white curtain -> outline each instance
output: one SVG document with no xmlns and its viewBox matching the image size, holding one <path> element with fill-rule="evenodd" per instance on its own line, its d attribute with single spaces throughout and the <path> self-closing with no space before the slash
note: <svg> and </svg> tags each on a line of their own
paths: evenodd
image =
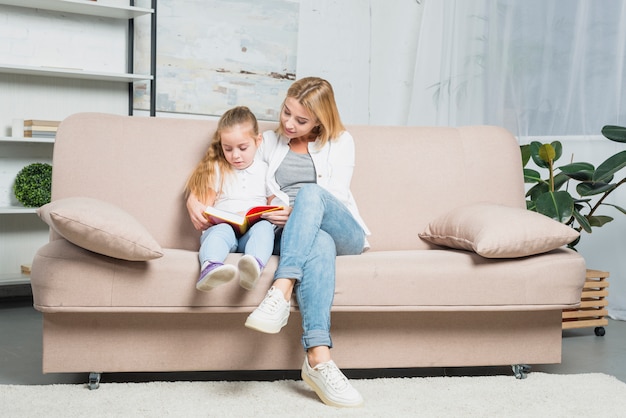
<svg viewBox="0 0 626 418">
<path fill-rule="evenodd" d="M 460 0 L 425 0 L 407 123 L 411 125 L 439 125 L 458 126 L 470 124 L 492 124 L 506 127 L 518 137 L 564 135 L 598 135 L 602 126 L 609 124 L 626 125 L 626 92 L 623 85 L 626 74 L 626 3 L 621 0 Z"/>
</svg>

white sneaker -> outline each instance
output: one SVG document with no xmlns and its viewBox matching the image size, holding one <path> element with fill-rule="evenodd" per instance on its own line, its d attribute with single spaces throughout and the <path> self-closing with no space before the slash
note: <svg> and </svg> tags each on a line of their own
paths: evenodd
<svg viewBox="0 0 626 418">
<path fill-rule="evenodd" d="M 359 392 L 354 388 L 332 360 L 327 362 L 318 364 L 315 368 L 311 368 L 306 356 L 302 368 L 301 377 L 316 393 L 325 404 L 337 407 L 360 407 L 363 403 L 363 399 Z"/>
<path fill-rule="evenodd" d="M 277 333 L 287 324 L 290 311 L 290 301 L 286 301 L 282 292 L 277 288 L 272 286 L 268 291 L 264 299 L 261 303 L 248 317 L 245 323 L 246 327 L 262 332 L 273 334 Z"/>
<path fill-rule="evenodd" d="M 245 289 L 250 290 L 254 288 L 260 276 L 261 272 L 261 265 L 259 261 L 254 256 L 250 255 L 245 255 L 240 258 L 238 265 L 240 280 L 239 282 L 241 287 Z"/>
</svg>

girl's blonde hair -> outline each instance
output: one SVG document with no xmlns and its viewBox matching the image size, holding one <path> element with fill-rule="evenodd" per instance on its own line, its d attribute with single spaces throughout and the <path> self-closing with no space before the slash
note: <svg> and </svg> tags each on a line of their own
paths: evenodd
<svg viewBox="0 0 626 418">
<path fill-rule="evenodd" d="M 216 194 L 222 189 L 225 177 L 233 173 L 233 169 L 226 159 L 222 146 L 221 133 L 225 130 L 229 129 L 237 125 L 243 125 L 248 124 L 250 127 L 250 135 L 256 140 L 259 134 L 259 129 L 257 119 L 249 108 L 244 106 L 239 106 L 229 110 L 222 115 L 218 122 L 217 128 L 213 136 L 209 146 L 205 154 L 192 173 L 187 181 L 185 188 L 186 195 L 193 194 L 202 202 L 206 203 L 210 196 L 210 192 L 218 178 L 218 172 L 220 175 L 220 183 L 219 190 L 215 190 Z"/>
<path fill-rule="evenodd" d="M 338 138 L 345 129 L 340 117 L 336 104 L 332 87 L 328 81 L 317 77 L 306 77 L 294 82 L 287 91 L 286 98 L 294 98 L 316 118 L 319 125 L 313 129 L 313 133 L 317 134 L 320 148 L 322 147 L 330 140 Z M 280 134 L 284 134 L 284 130 L 281 123 L 276 131 Z M 282 107 L 286 106 L 284 101 Z"/>
</svg>

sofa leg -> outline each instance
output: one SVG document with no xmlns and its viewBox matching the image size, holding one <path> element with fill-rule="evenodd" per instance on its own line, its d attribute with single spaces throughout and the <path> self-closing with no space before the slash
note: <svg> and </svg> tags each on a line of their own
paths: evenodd
<svg viewBox="0 0 626 418">
<path fill-rule="evenodd" d="M 99 388 L 101 376 L 101 373 L 95 372 L 91 372 L 89 375 L 89 380 L 88 387 L 90 390 L 94 390 Z"/>
<path fill-rule="evenodd" d="M 512 369 L 514 374 L 517 379 L 524 379 L 527 377 L 527 373 L 529 373 L 531 368 L 531 366 L 523 364 L 519 364 L 515 365 L 512 365 Z"/>
</svg>

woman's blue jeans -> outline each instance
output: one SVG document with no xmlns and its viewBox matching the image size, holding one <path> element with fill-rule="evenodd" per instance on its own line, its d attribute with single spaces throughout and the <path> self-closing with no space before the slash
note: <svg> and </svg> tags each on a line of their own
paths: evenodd
<svg viewBox="0 0 626 418">
<path fill-rule="evenodd" d="M 296 197 L 293 209 L 283 230 L 280 242 L 280 260 L 274 279 L 282 278 L 295 279 L 295 292 L 302 319 L 303 332 L 302 341 L 305 350 L 318 346 L 332 347 L 330 332 L 330 313 L 335 291 L 335 263 L 337 255 L 355 255 L 363 253 L 365 234 L 362 228 L 343 204 L 329 192 L 316 184 L 307 184 L 301 188 Z"/>
<path fill-rule="evenodd" d="M 201 236 L 201 243 L 199 253 L 199 259 L 201 264 L 207 261 L 214 262 L 223 262 L 229 253 L 236 252 L 247 254 L 255 256 L 265 265 L 271 256 L 274 245 L 274 225 L 268 221 L 263 220 L 256 223 L 241 237 L 238 239 L 232 227 L 225 223 L 214 225 L 205 230 Z"/>
</svg>

